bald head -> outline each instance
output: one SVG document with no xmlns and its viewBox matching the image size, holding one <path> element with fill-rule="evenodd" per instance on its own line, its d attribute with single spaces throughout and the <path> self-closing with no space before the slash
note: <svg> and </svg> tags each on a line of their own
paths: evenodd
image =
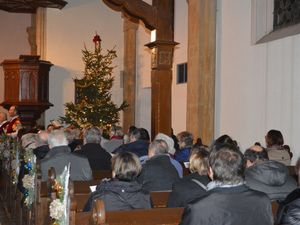
<svg viewBox="0 0 300 225">
<path fill-rule="evenodd" d="M 250 146 L 252 147 L 248 148 L 256 152 L 262 152 L 264 150 L 263 147 L 262 147 L 258 145 L 253 145 L 255 146 Z"/>
<path fill-rule="evenodd" d="M 39 132 L 37 136 L 38 138 L 38 142 L 39 146 L 46 145 L 48 144 L 48 139 L 49 133 L 47 131 L 43 130 Z"/>
</svg>

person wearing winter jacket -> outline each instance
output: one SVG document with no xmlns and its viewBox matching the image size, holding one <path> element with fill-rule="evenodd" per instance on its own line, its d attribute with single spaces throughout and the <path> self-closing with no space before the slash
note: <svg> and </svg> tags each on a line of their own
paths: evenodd
<svg viewBox="0 0 300 225">
<path fill-rule="evenodd" d="M 288 194 L 292 191 L 297 188 L 297 184 L 296 180 L 289 175 L 288 168 L 283 164 L 279 162 L 268 159 L 268 154 L 266 150 L 259 146 L 254 146 L 249 149 L 245 151 L 244 155 L 246 164 L 245 176 L 245 180 L 246 184 L 249 188 L 263 192 L 267 194 L 272 201 L 281 201 L 285 199 Z"/>
<path fill-rule="evenodd" d="M 102 180 L 100 184 L 96 187 L 96 191 L 91 194 L 84 208 L 84 211 L 89 211 L 92 209 L 94 200 L 100 198 L 104 201 L 105 209 L 107 211 L 127 210 L 136 209 L 151 208 L 150 193 L 142 189 L 142 185 L 137 182 L 136 179 L 139 174 L 141 170 L 141 165 L 138 158 L 135 154 L 128 152 L 121 152 L 112 157 L 112 179 L 108 180 Z"/>
</svg>

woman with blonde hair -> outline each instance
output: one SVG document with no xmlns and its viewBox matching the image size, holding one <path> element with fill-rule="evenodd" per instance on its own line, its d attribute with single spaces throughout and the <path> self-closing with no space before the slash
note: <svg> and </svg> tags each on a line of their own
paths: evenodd
<svg viewBox="0 0 300 225">
<path fill-rule="evenodd" d="M 207 174 L 208 170 L 208 160 L 209 152 L 207 147 L 202 146 L 200 147 L 193 147 L 191 150 L 191 154 L 189 160 L 189 167 L 191 174 L 185 177 L 184 177 L 173 185 L 172 190 L 169 197 L 168 203 L 168 207 L 184 207 L 190 202 L 206 194 L 206 186 L 210 181 Z"/>
</svg>

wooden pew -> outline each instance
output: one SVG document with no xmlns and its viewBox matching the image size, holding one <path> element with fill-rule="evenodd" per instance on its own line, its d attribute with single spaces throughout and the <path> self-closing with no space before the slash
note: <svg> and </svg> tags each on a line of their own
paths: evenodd
<svg viewBox="0 0 300 225">
<path fill-rule="evenodd" d="M 90 195 L 90 193 L 74 193 L 73 198 L 72 197 L 71 201 L 76 203 L 76 212 L 82 212 L 85 205 Z"/>
<path fill-rule="evenodd" d="M 110 170 L 93 170 L 92 172 L 93 176 L 93 180 L 101 180 L 105 178 L 112 178 L 112 171 Z"/>
<path fill-rule="evenodd" d="M 150 192 L 150 195 L 153 209 L 154 208 L 166 208 L 170 192 L 169 191 L 166 191 L 162 192 Z M 77 205 L 77 207 L 76 211 L 81 213 L 90 195 L 90 192 L 83 193 L 83 192 L 78 193 L 74 192 L 74 195 L 72 201 L 75 201 Z M 74 186 L 75 188 L 75 185 Z"/>
<path fill-rule="evenodd" d="M 150 195 L 153 208 L 166 208 L 167 206 L 168 199 L 171 192 L 172 191 L 157 191 L 155 192 L 150 192 Z"/>
<path fill-rule="evenodd" d="M 73 181 L 74 185 L 74 193 L 76 194 L 80 194 L 91 193 L 90 186 L 92 186 L 100 184 L 101 181 L 99 180 L 93 180 L 89 181 Z M 49 191 L 48 189 L 47 182 L 41 182 L 41 196 L 44 197 L 49 195 Z"/>
<path fill-rule="evenodd" d="M 166 208 L 170 192 L 171 191 L 163 191 L 159 192 L 150 192 L 150 195 L 153 209 L 154 208 Z M 74 199 L 72 200 L 77 202 L 77 212 L 81 212 L 83 209 L 89 197 L 91 192 L 78 192 L 74 191 Z M 74 189 L 75 191 L 75 182 L 73 182 L 74 184 Z M 77 184 L 78 186 L 78 183 Z"/>
<path fill-rule="evenodd" d="M 154 225 L 152 224 L 161 225 L 177 225 L 180 223 L 182 214 L 184 209 L 182 208 L 166 208 L 144 209 L 140 209 L 124 211 L 105 211 L 104 204 L 102 200 L 98 199 L 94 202 L 93 212 L 83 212 L 75 214 L 75 220 L 71 218 L 71 221 L 75 221 L 75 224 L 70 225 L 86 225 L 90 224 L 101 225 L 133 225 L 131 224 L 140 225 Z"/>
</svg>

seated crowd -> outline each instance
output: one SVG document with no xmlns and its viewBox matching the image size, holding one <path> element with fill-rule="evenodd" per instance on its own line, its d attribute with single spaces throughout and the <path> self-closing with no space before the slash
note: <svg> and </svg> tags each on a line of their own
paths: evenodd
<svg viewBox="0 0 300 225">
<path fill-rule="evenodd" d="M 194 143 L 193 135 L 186 131 L 179 133 L 177 137 L 159 133 L 151 143 L 149 133 L 143 128 L 131 127 L 125 136 L 120 126 L 112 127 L 108 139 L 104 139 L 101 128 L 94 127 L 87 128 L 82 132 L 75 128 L 65 129 L 56 121 L 47 127 L 47 130 L 41 130 L 36 133 L 23 134 L 21 140 L 24 151 L 31 148 L 40 162 L 43 181 L 47 179 L 49 167 L 54 167 L 58 174 L 62 172 L 65 165 L 71 164 L 70 178 L 74 181 L 84 181 L 93 179 L 92 171 L 103 170 L 112 170 L 112 178 L 103 180 L 97 186 L 95 191 L 91 193 L 83 210 L 88 211 L 92 208 L 94 199 L 101 198 L 105 204 L 105 209 L 109 211 L 151 208 L 150 192 L 157 191 L 170 191 L 167 207 L 185 207 L 181 224 L 249 224 L 274 225 L 271 202 L 276 201 L 280 203 L 276 224 L 300 224 L 300 193 L 295 179 L 289 175 L 287 165 L 290 165 L 292 154 L 286 150 L 281 132 L 276 130 L 270 130 L 266 136 L 266 149 L 257 143 L 242 153 L 236 141 L 226 134 L 213 141 L 209 147 L 202 144 L 201 139 Z M 184 177 L 184 166 L 189 167 L 190 173 Z M 22 188 L 20 177 L 18 188 Z"/>
</svg>

